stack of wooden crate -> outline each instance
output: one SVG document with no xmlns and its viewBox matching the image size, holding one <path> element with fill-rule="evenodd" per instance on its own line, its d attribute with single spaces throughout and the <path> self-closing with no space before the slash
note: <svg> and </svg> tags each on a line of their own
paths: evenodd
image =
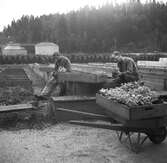
<svg viewBox="0 0 167 163">
<path fill-rule="evenodd" d="M 152 89 L 154 90 L 161 91 L 167 90 L 167 67 L 164 61 L 163 63 L 159 61 L 139 61 L 138 64 L 140 76 L 142 81 L 144 81 L 146 86 L 148 86 Z"/>
</svg>

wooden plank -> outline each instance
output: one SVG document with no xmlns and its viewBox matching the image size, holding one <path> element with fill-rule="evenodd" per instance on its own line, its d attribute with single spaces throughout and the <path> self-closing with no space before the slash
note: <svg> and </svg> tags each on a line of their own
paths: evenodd
<svg viewBox="0 0 167 163">
<path fill-rule="evenodd" d="M 166 75 L 167 74 L 167 70 L 165 69 L 139 69 L 139 73 L 144 73 L 142 74 L 146 73 L 145 74 L 160 75 Z"/>
<path fill-rule="evenodd" d="M 96 94 L 96 103 L 100 105 L 102 107 L 108 110 L 109 111 L 110 111 L 118 115 L 123 118 L 128 120 L 130 119 L 129 108 L 127 106 L 119 104 L 120 103 L 115 103 L 111 101 L 110 101 L 101 95 L 100 94 Z"/>
<path fill-rule="evenodd" d="M 96 101 L 94 96 L 91 100 L 91 98 L 87 100 L 74 100 L 68 101 L 68 98 L 65 102 L 65 98 L 63 101 L 54 101 L 52 97 L 50 104 L 53 111 L 54 112 L 56 113 L 57 108 L 61 108 L 65 109 L 78 111 L 91 113 L 105 115 L 105 110 L 103 108 L 96 104 Z"/>
<path fill-rule="evenodd" d="M 117 65 L 115 63 L 107 64 L 93 64 L 87 63 L 89 64 L 72 64 L 71 67 L 72 65 L 72 70 L 82 70 L 80 71 L 85 70 L 89 70 L 90 73 L 90 70 L 94 70 L 92 69 L 97 70 L 111 71 L 116 68 L 117 68 Z M 45 72 L 53 72 L 54 70 L 54 65 L 39 65 L 39 70 Z"/>
<path fill-rule="evenodd" d="M 142 78 L 142 80 L 144 80 L 157 83 L 162 84 L 164 84 L 164 79 L 159 78 L 157 77 L 156 79 L 156 76 L 152 77 L 148 76 L 144 76 L 140 78 Z"/>
<path fill-rule="evenodd" d="M 162 81 L 158 80 L 160 81 L 156 80 L 158 81 L 154 80 L 144 79 L 141 81 L 144 81 L 148 83 L 149 85 L 149 83 L 154 85 L 157 86 L 162 86 L 160 87 L 164 88 L 164 81 Z"/>
<path fill-rule="evenodd" d="M 65 82 L 66 88 L 65 95 L 68 96 L 75 96 L 76 95 L 75 91 L 76 92 L 75 86 L 76 88 L 75 84 L 76 86 L 75 82 Z"/>
<path fill-rule="evenodd" d="M 115 67 L 115 63 L 110 63 L 112 64 L 108 63 L 110 64 L 92 64 L 94 65 L 90 64 L 72 64 L 72 70 L 75 71 L 80 71 L 81 73 L 85 72 L 83 73 L 90 73 L 91 71 L 91 74 L 103 74 L 107 75 L 112 76 L 112 71 L 116 69 L 118 69 L 116 65 Z M 45 72 L 49 72 L 49 73 L 54 71 L 54 65 L 41 65 L 41 63 L 38 67 L 39 70 L 44 73 Z"/>
<path fill-rule="evenodd" d="M 166 65 L 162 65 L 161 63 L 158 65 L 148 65 L 140 64 L 142 65 L 138 64 L 139 69 L 150 69 L 163 70 L 167 69 L 167 65 L 165 64 Z"/>
<path fill-rule="evenodd" d="M 133 128 L 138 129 L 136 130 L 141 129 L 155 129 L 166 126 L 167 124 L 167 116 L 159 118 L 160 117 L 156 118 L 152 118 L 139 120 L 128 120 L 124 118 L 119 116 L 118 114 L 114 114 L 113 112 L 106 110 L 106 114 L 114 119 L 119 122 L 123 124 L 125 129 L 127 127 L 132 129 Z"/>
<path fill-rule="evenodd" d="M 74 83 L 75 91 L 75 95 L 80 95 L 85 96 L 83 95 L 88 96 L 95 96 L 98 91 L 102 88 L 102 84 L 100 83 L 88 83 L 76 82 Z"/>
<path fill-rule="evenodd" d="M 146 83 L 154 85 L 155 86 L 159 86 L 157 87 L 161 86 L 160 87 L 164 88 L 164 80 L 152 80 L 154 79 L 150 80 L 152 79 L 143 78 L 142 81 L 144 81 Z"/>
<path fill-rule="evenodd" d="M 111 125 L 107 124 L 99 124 L 92 122 L 88 121 L 90 122 L 82 121 L 78 121 L 74 120 L 76 121 L 72 120 L 74 121 L 69 121 L 70 124 L 83 126 L 97 128 L 106 129 L 118 131 L 127 131 L 127 128 L 125 127 L 121 124 L 111 124 L 113 125 L 109 124 Z"/>
<path fill-rule="evenodd" d="M 80 111 L 67 109 L 61 108 L 57 108 L 56 111 L 67 112 L 74 114 L 77 114 L 85 116 L 89 116 L 93 118 L 99 118 L 100 119 L 101 118 L 106 119 L 110 118 L 105 115 L 98 114 L 87 112 Z"/>
<path fill-rule="evenodd" d="M 65 85 L 66 90 L 65 93 L 66 96 L 72 96 L 70 95 L 77 96 L 87 96 L 89 97 L 94 96 L 95 98 L 96 93 L 101 89 L 103 84 L 101 83 L 91 83 L 75 82 L 65 82 L 66 87 Z"/>
<path fill-rule="evenodd" d="M 158 117 L 166 116 L 167 114 L 167 104 L 155 104 L 148 106 L 138 106 L 131 108 L 125 105 L 115 102 L 111 100 L 109 100 L 101 95 L 97 94 L 96 97 L 96 101 L 98 104 L 106 109 L 111 112 L 126 120 L 138 120 L 145 119 L 149 118 Z"/>
<path fill-rule="evenodd" d="M 81 96 L 60 96 L 56 97 L 52 97 L 52 100 L 55 102 L 65 102 L 74 101 L 72 102 L 79 101 L 95 101 L 96 98 L 95 97 Z"/>
<path fill-rule="evenodd" d="M 65 122 L 73 120 L 105 120 L 107 119 L 104 115 L 104 117 L 97 116 L 90 114 L 86 114 L 81 112 L 70 110 L 69 109 L 63 110 L 61 108 L 61 110 L 58 108 L 55 113 L 55 116 L 56 122 Z"/>
<path fill-rule="evenodd" d="M 126 126 L 130 128 L 133 127 L 135 127 L 137 129 L 142 129 L 140 128 L 149 129 L 156 129 L 161 127 L 165 127 L 167 125 L 167 121 L 165 121 L 166 117 L 164 116 L 165 117 L 157 118 L 153 118 L 138 120 L 133 120 L 125 121 L 127 122 L 123 125 L 126 127 Z"/>
<path fill-rule="evenodd" d="M 79 72 L 73 71 L 74 72 L 70 72 L 58 73 L 58 78 L 59 82 L 66 81 L 77 82 L 92 83 L 101 83 L 106 81 L 107 77 L 107 75 L 101 74 L 95 74 Z"/>
<path fill-rule="evenodd" d="M 139 70 L 148 71 L 162 71 L 167 72 L 167 67 L 140 67 L 139 65 Z"/>
<path fill-rule="evenodd" d="M 160 76 L 162 77 L 158 76 L 154 75 L 155 76 L 151 75 L 144 75 L 146 74 L 143 75 L 142 73 L 141 77 L 142 81 L 144 81 L 146 86 L 150 87 L 151 89 L 160 90 L 164 90 L 165 88 L 165 81 L 164 77 Z"/>
<path fill-rule="evenodd" d="M 130 108 L 130 120 L 133 120 L 144 119 L 158 117 L 166 116 L 167 114 L 167 104 L 152 104 L 154 105 L 146 106 L 138 106 L 134 108 Z"/>
<path fill-rule="evenodd" d="M 139 72 L 146 73 L 151 73 L 162 74 L 166 74 L 167 72 L 167 70 L 165 69 L 143 69 L 141 68 L 140 67 Z"/>
<path fill-rule="evenodd" d="M 145 79 L 157 81 L 158 80 L 164 81 L 163 80 L 167 79 L 167 77 L 162 75 L 161 76 L 157 75 L 153 75 L 149 74 L 150 75 L 144 74 L 140 74 L 140 78 Z"/>
<path fill-rule="evenodd" d="M 19 111 L 25 110 L 27 109 L 31 109 L 35 108 L 31 105 L 33 104 L 18 104 L 16 105 L 12 105 L 4 106 L 0 106 L 0 113 L 3 112 Z"/>
<path fill-rule="evenodd" d="M 161 79 L 162 80 L 167 78 L 166 76 L 163 75 L 165 74 L 162 75 L 150 73 L 140 73 L 140 76 L 143 78 L 155 79 L 160 80 Z"/>
<path fill-rule="evenodd" d="M 151 89 L 157 91 L 163 91 L 164 89 L 164 84 L 160 83 L 156 83 L 151 81 L 143 80 L 144 81 L 144 85 L 149 87 Z"/>
<path fill-rule="evenodd" d="M 142 123 L 144 122 L 139 121 L 139 123 L 135 122 L 133 122 L 133 125 L 127 124 L 129 125 L 127 125 L 116 123 L 113 124 L 113 123 L 109 125 L 110 124 L 99 124 L 92 122 L 84 121 L 80 121 L 72 120 L 74 121 L 69 121 L 70 124 L 85 126 L 89 127 L 98 128 L 113 130 L 117 131 L 132 132 L 140 132 L 145 133 L 152 129 L 156 129 L 160 127 L 162 127 L 159 122 L 158 120 L 150 121 L 150 120 L 146 122 Z M 145 123 L 146 125 L 146 126 L 144 125 Z M 156 125 L 153 125 L 154 124 Z"/>
</svg>

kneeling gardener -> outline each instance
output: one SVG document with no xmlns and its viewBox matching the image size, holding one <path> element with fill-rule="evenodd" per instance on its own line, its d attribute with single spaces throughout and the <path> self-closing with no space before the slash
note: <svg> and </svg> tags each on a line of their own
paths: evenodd
<svg viewBox="0 0 167 163">
<path fill-rule="evenodd" d="M 113 57 L 115 57 L 117 61 L 118 65 L 119 71 L 116 78 L 115 79 L 111 79 L 107 81 L 104 85 L 104 88 L 113 88 L 119 86 L 124 83 L 133 82 L 138 81 L 139 79 L 139 75 L 137 66 L 133 59 L 129 57 L 123 57 L 120 52 L 117 51 L 113 53 Z"/>
</svg>

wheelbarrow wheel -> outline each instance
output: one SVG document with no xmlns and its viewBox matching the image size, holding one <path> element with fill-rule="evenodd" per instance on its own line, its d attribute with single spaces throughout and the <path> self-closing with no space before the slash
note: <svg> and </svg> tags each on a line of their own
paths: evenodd
<svg viewBox="0 0 167 163">
<path fill-rule="evenodd" d="M 153 130 L 151 133 L 147 134 L 152 143 L 157 144 L 158 144 L 162 143 L 165 139 L 167 135 L 167 131 L 165 127 L 163 127 L 156 130 Z"/>
</svg>

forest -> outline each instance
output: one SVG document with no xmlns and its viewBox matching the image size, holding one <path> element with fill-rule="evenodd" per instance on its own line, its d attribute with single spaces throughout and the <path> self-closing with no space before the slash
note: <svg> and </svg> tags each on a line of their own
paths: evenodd
<svg viewBox="0 0 167 163">
<path fill-rule="evenodd" d="M 153 1 L 153 2 L 142 3 L 139 1 L 133 1 L 128 3 L 120 4 L 116 4 L 108 3 L 98 8 L 85 6 L 84 8 L 64 14 L 57 13 L 48 15 L 44 15 L 37 17 L 32 16 L 24 15 L 18 20 L 13 20 L 10 25 L 4 28 L 3 32 L 0 33 L 0 44 L 5 43 L 11 41 L 22 43 L 35 43 L 47 41 L 56 43 L 60 46 L 61 52 L 66 53 L 82 52 L 85 53 L 99 53 L 110 52 L 115 50 L 119 50 L 127 52 L 151 52 L 156 51 L 167 52 L 167 4 Z"/>
</svg>

